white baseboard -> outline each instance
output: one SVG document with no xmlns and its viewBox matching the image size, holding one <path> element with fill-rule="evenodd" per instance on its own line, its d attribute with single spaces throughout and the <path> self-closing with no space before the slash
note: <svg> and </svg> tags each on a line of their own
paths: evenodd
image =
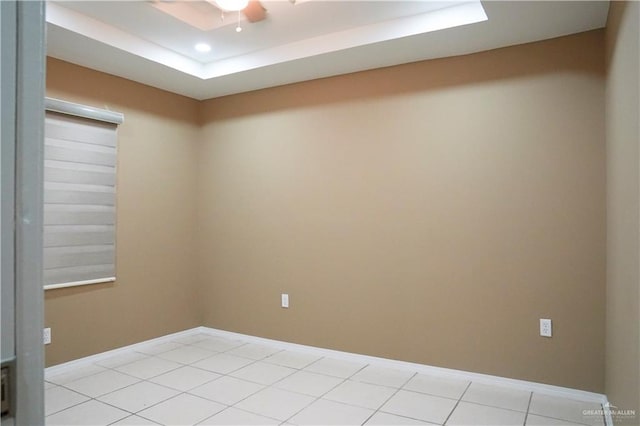
<svg viewBox="0 0 640 426">
<path fill-rule="evenodd" d="M 198 327 L 186 330 L 155 338 L 134 344 L 92 355 L 60 364 L 45 368 L 45 375 L 54 375 L 64 373 L 76 368 L 103 360 L 110 357 L 127 353 L 148 345 L 158 343 L 164 343 L 172 340 L 178 337 L 183 337 L 201 332 L 201 327 Z"/>
<path fill-rule="evenodd" d="M 414 363 L 328 349 L 286 342 L 253 336 L 205 327 L 198 327 L 191 329 L 142 342 L 50 367 L 45 369 L 46 376 L 62 373 L 81 366 L 99 361 L 112 356 L 126 353 L 150 344 L 167 342 L 178 338 L 200 333 L 245 341 L 251 343 L 267 344 L 274 347 L 346 360 L 363 362 L 377 366 L 408 370 L 445 378 L 459 379 L 481 383 L 508 387 L 547 395 L 603 404 L 608 402 L 606 395 L 597 393 L 552 385 L 459 370 L 450 369 Z M 607 425 L 613 425 L 612 419 L 606 418 Z"/>
<path fill-rule="evenodd" d="M 237 333 L 205 327 L 199 327 L 201 333 L 205 333 L 210 335 L 242 340 L 249 342 L 266 344 L 276 347 L 352 361 L 361 361 L 378 366 L 399 369 L 408 369 L 417 372 L 445 378 L 460 379 L 486 384 L 499 385 L 554 396 L 589 402 L 603 403 L 607 402 L 606 395 L 575 389 L 509 378 L 432 366 L 359 354 L 321 348 L 274 340 Z"/>
</svg>

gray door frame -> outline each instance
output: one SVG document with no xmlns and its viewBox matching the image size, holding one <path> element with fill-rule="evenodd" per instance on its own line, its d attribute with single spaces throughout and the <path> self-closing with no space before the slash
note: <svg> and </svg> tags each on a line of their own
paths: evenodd
<svg viewBox="0 0 640 426">
<path fill-rule="evenodd" d="M 2 62 L 1 67 L 1 93 L 2 137 L 1 162 L 2 218 L 1 222 L 2 240 L 2 349 L 3 360 L 13 352 L 15 362 L 12 374 L 14 383 L 12 391 L 14 401 L 12 418 L 3 419 L 3 423 L 22 425 L 44 425 L 44 350 L 42 338 L 43 322 L 42 250 L 43 202 L 43 141 L 45 78 L 45 6 L 43 1 L 0 1 Z"/>
</svg>

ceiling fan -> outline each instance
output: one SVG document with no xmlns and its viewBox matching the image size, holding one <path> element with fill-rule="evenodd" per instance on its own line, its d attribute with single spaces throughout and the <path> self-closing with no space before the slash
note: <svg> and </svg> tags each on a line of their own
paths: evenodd
<svg viewBox="0 0 640 426">
<path fill-rule="evenodd" d="M 247 21 L 251 23 L 255 23 L 266 19 L 267 15 L 266 9 L 259 0 L 202 0 L 198 1 L 188 0 L 147 0 L 151 6 L 189 25 L 204 31 L 209 31 L 219 26 L 220 19 L 214 19 L 221 16 L 224 20 L 225 14 L 238 14 L 238 24 L 236 31 L 240 28 L 240 16 L 244 15 Z"/>
<path fill-rule="evenodd" d="M 242 12 L 249 22 L 253 23 L 261 21 L 266 18 L 266 9 L 259 0 L 206 0 L 210 3 L 217 7 L 223 12 Z"/>
</svg>

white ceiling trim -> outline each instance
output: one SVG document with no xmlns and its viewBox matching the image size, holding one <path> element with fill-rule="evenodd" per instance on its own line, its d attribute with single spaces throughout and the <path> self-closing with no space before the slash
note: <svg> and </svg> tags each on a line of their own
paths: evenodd
<svg viewBox="0 0 640 426">
<path fill-rule="evenodd" d="M 481 22 L 488 19 L 480 1 L 472 1 L 417 15 L 382 22 L 354 28 L 283 45 L 230 59 L 218 61 L 205 65 L 204 80 L 228 75 L 263 67 L 352 48 L 431 32 Z"/>
<path fill-rule="evenodd" d="M 47 4 L 46 20 L 50 24 L 168 67 L 202 80 L 206 80 L 309 57 L 343 50 L 355 47 L 476 23 L 487 20 L 487 16 L 479 0 L 463 3 L 426 13 L 363 26 L 295 42 L 231 58 L 203 64 L 102 22 L 51 2 Z"/>
<path fill-rule="evenodd" d="M 56 26 L 116 48 L 193 76 L 203 78 L 204 73 L 202 64 L 169 50 L 123 31 L 92 18 L 62 7 L 49 1 L 46 8 L 46 23 Z"/>
</svg>

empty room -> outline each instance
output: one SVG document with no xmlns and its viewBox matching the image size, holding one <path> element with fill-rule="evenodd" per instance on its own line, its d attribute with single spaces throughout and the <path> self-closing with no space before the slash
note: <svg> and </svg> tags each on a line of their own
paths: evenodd
<svg viewBox="0 0 640 426">
<path fill-rule="evenodd" d="M 640 425 L 640 3 L 631 1 L 362 1 L 282 0 L 153 1 L 50 1 L 42 4 L 42 130 L 34 188 L 40 188 L 41 217 L 20 223 L 7 252 L 3 217 L 3 325 L 8 268 L 15 268 L 15 338 L 3 326 L 3 420 L 47 425 Z M 21 325 L 22 227 L 41 226 L 25 262 L 43 298 L 33 306 L 42 314 Z M 17 218 L 23 191 L 31 187 L 20 177 L 20 119 L 17 119 L 14 180 Z M 45 330 L 39 358 L 22 349 L 28 340 L 20 330 Z M 21 352 L 45 365 L 43 375 L 21 372 Z M 18 400 L 5 405 L 5 364 Z M 3 202 L 6 198 L 5 134 L 3 130 Z M 38 67 L 19 64 L 15 79 Z M 3 31 L 9 7 L 2 2 Z"/>
</svg>

